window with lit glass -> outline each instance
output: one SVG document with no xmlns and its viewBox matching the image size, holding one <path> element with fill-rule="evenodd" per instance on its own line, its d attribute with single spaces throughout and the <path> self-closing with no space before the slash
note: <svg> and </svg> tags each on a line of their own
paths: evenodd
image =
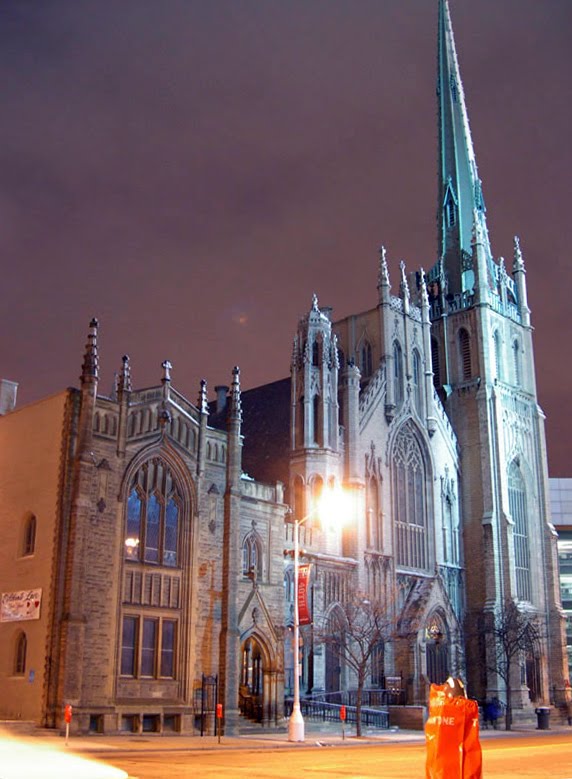
<svg viewBox="0 0 572 779">
<path fill-rule="evenodd" d="M 125 557 L 129 560 L 172 567 L 179 566 L 179 533 L 182 502 L 179 490 L 169 467 L 160 459 L 156 458 L 144 464 L 135 475 L 127 498 L 125 544 Z"/>
</svg>

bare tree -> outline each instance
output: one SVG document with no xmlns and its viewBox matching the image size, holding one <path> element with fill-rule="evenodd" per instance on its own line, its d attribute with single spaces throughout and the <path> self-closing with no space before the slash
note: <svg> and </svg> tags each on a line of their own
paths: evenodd
<svg viewBox="0 0 572 779">
<path fill-rule="evenodd" d="M 494 673 L 504 682 L 506 693 L 506 730 L 512 730 L 512 685 L 520 676 L 520 669 L 523 656 L 529 653 L 535 656 L 539 650 L 542 636 L 537 616 L 521 609 L 513 599 L 507 599 L 495 612 L 485 617 L 482 627 L 482 635 L 484 640 L 487 671 Z"/>
<path fill-rule="evenodd" d="M 377 600 L 370 600 L 356 592 L 352 597 L 332 610 L 328 617 L 316 631 L 317 641 L 330 647 L 341 663 L 351 668 L 355 673 L 357 681 L 356 700 L 356 736 L 360 737 L 362 733 L 361 721 L 363 693 L 368 675 L 371 671 L 373 659 L 380 646 L 385 644 L 394 634 L 392 616 L 387 605 Z"/>
</svg>

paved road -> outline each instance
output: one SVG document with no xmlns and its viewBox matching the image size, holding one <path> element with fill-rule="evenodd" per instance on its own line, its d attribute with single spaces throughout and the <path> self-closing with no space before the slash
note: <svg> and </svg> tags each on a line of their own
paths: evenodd
<svg viewBox="0 0 572 779">
<path fill-rule="evenodd" d="M 306 745 L 290 748 L 266 746 L 216 749 L 163 751 L 152 746 L 128 752 L 123 749 L 99 753 L 97 757 L 123 769 L 134 779 L 239 779 L 245 777 L 252 779 L 362 779 L 420 779 L 424 778 L 425 746 L 418 741 L 344 746 L 341 742 L 320 747 Z M 572 734 L 564 732 L 550 733 L 507 735 L 495 734 L 495 738 L 482 738 L 484 773 L 485 779 L 513 779 L 530 776 L 536 779 L 572 779 Z"/>
</svg>

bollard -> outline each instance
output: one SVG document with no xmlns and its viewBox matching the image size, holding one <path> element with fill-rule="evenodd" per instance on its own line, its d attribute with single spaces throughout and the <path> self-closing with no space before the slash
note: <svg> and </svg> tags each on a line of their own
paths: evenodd
<svg viewBox="0 0 572 779">
<path fill-rule="evenodd" d="M 345 740 L 345 723 L 347 714 L 345 705 L 341 705 L 340 710 L 340 718 L 342 726 L 342 740 Z"/>
<path fill-rule="evenodd" d="M 218 737 L 218 742 L 220 745 L 221 739 L 221 732 L 223 713 L 223 707 L 221 703 L 216 703 L 216 717 Z"/>
<path fill-rule="evenodd" d="M 65 745 L 68 746 L 69 735 L 70 725 L 72 717 L 72 704 L 67 704 L 64 709 L 64 718 L 66 725 Z"/>
</svg>

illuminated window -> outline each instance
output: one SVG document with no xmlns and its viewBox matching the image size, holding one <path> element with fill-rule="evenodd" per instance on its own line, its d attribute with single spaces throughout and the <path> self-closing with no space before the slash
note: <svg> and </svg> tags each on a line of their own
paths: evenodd
<svg viewBox="0 0 572 779">
<path fill-rule="evenodd" d="M 182 503 L 180 494 L 169 467 L 159 459 L 154 459 L 145 464 L 134 477 L 127 501 L 126 514 L 125 557 L 130 560 L 174 567 L 178 566 L 178 553 L 180 518 Z"/>
</svg>

